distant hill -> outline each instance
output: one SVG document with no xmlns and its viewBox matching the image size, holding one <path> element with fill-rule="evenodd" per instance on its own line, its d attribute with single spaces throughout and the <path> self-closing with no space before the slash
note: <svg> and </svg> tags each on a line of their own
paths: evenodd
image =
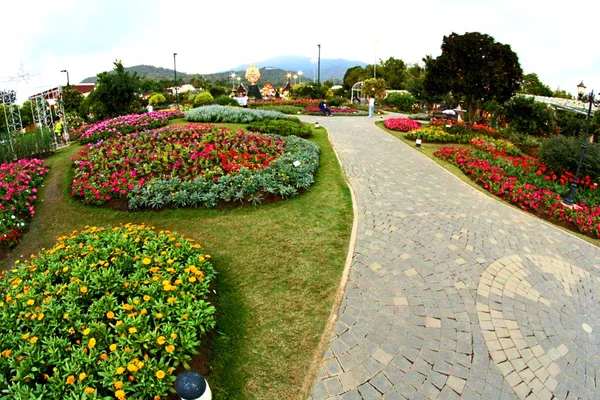
<svg viewBox="0 0 600 400">
<path fill-rule="evenodd" d="M 316 80 L 316 63 L 312 63 L 310 57 L 292 56 L 282 56 L 254 63 L 261 70 L 261 77 L 259 84 L 270 82 L 277 87 L 286 85 L 288 73 L 296 74 L 299 70 L 304 74 L 297 80 L 304 82 Z M 321 59 L 321 82 L 334 78 L 338 82 L 342 80 L 347 69 L 359 65 L 365 67 L 366 63 L 358 61 L 353 61 L 342 59 Z M 194 74 L 177 71 L 177 77 L 187 82 L 193 77 L 200 76 L 212 80 L 224 79 L 231 85 L 229 78 L 233 72 L 242 78 L 241 82 L 247 85 L 244 74 L 249 64 L 243 64 L 230 70 L 211 74 Z M 173 79 L 174 74 L 172 69 L 143 65 L 139 65 L 125 68 L 127 72 L 135 72 L 152 80 Z M 96 83 L 98 77 L 88 77 L 81 83 Z"/>
</svg>

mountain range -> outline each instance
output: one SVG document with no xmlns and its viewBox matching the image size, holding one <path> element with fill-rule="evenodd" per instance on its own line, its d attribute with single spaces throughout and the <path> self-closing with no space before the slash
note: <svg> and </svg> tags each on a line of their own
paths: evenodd
<svg viewBox="0 0 600 400">
<path fill-rule="evenodd" d="M 277 86 L 285 85 L 288 73 L 297 74 L 300 70 L 304 74 L 298 79 L 302 81 L 311 81 L 317 79 L 317 63 L 311 61 L 310 57 L 294 56 L 281 56 L 254 63 L 261 70 L 261 78 L 258 84 L 270 82 Z M 321 82 L 333 79 L 337 82 L 341 82 L 347 69 L 359 65 L 365 67 L 366 63 L 359 61 L 354 61 L 343 59 L 321 59 Z M 194 77 L 200 76 L 211 80 L 224 79 L 228 80 L 232 73 L 242 77 L 242 82 L 246 84 L 244 74 L 250 64 L 242 64 L 229 70 L 210 74 L 188 73 L 177 71 L 177 76 L 187 82 Z M 146 65 L 138 65 L 124 68 L 130 72 L 136 72 L 140 75 L 153 80 L 173 79 L 175 72 L 171 69 Z M 98 77 L 88 77 L 81 83 L 95 83 Z"/>
</svg>

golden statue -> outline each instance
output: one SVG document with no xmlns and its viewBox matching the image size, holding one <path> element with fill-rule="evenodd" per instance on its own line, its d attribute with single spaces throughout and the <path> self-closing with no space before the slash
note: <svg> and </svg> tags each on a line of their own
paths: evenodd
<svg viewBox="0 0 600 400">
<path fill-rule="evenodd" d="M 246 71 L 245 76 L 248 81 L 251 84 L 255 84 L 260 78 L 260 73 L 259 69 L 255 66 L 253 60 L 250 65 Z"/>
</svg>

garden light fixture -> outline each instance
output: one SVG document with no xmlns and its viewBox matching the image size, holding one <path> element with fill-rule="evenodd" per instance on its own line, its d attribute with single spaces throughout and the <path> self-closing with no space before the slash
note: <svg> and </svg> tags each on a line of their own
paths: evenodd
<svg viewBox="0 0 600 400">
<path fill-rule="evenodd" d="M 179 109 L 179 107 L 177 99 L 178 95 L 177 90 L 177 83 L 176 64 L 176 57 L 177 53 L 173 53 L 174 61 L 174 86 L 175 98 L 175 102 L 177 106 L 177 109 Z"/>
<path fill-rule="evenodd" d="M 586 88 L 582 80 L 581 82 L 578 86 L 577 84 L 578 96 L 579 100 L 581 100 Z"/>
<path fill-rule="evenodd" d="M 317 120 L 315 123 L 315 128 L 319 129 L 317 128 L 321 127 L 319 126 L 319 122 Z"/>
<path fill-rule="evenodd" d="M 297 75 L 299 76 L 299 83 L 301 83 L 301 77 L 303 74 L 303 72 L 302 71 L 298 71 Z"/>
<path fill-rule="evenodd" d="M 185 371 L 178 375 L 175 382 L 175 390 L 178 396 L 183 400 L 212 400 L 212 394 L 209 385 L 201 374 L 191 371 Z"/>
<path fill-rule="evenodd" d="M 60 71 L 61 73 L 64 72 L 67 74 L 67 86 L 71 85 L 70 84 L 69 78 L 69 74 L 68 70 L 62 70 Z"/>
<path fill-rule="evenodd" d="M 420 148 L 422 144 L 422 140 L 420 136 L 421 135 L 418 135 L 416 141 L 416 147 L 419 148 Z"/>
</svg>

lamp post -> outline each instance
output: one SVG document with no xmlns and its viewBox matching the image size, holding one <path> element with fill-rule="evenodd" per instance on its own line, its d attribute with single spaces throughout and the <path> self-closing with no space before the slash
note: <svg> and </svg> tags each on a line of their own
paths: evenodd
<svg viewBox="0 0 600 400">
<path fill-rule="evenodd" d="M 594 94 L 593 89 L 589 96 L 589 103 L 587 115 L 586 120 L 586 128 L 584 137 L 582 141 L 580 157 L 574 179 L 571 183 L 570 188 L 569 194 L 562 202 L 564 206 L 571 207 L 576 207 L 575 203 L 574 198 L 577 188 L 577 184 L 579 177 L 581 169 L 582 163 L 584 159 L 587 147 L 590 123 L 590 119 L 591 111 L 594 100 Z M 582 99 L 586 88 L 582 81 L 577 87 L 578 89 L 578 96 L 580 100 Z"/>
<path fill-rule="evenodd" d="M 297 84 L 297 81 L 298 75 L 294 74 L 293 77 L 295 81 L 295 84 Z"/>
<path fill-rule="evenodd" d="M 289 83 L 292 76 L 292 74 L 288 72 L 286 76 L 287 76 L 288 81 Z"/>
<path fill-rule="evenodd" d="M 299 83 L 301 83 L 301 77 L 303 74 L 303 72 L 302 71 L 298 71 L 298 73 L 297 73 L 299 77 Z"/>
<path fill-rule="evenodd" d="M 318 69 L 317 82 L 319 86 L 320 84 L 320 54 L 321 46 L 322 45 L 318 44 Z"/>
<path fill-rule="evenodd" d="M 178 101 L 177 84 L 176 64 L 176 57 L 177 53 L 173 53 L 174 61 L 174 86 L 175 98 L 175 102 L 177 106 L 177 109 L 179 109 Z"/>
<path fill-rule="evenodd" d="M 236 74 L 232 72 L 232 74 L 230 75 L 232 83 L 232 91 L 235 87 L 235 84 Z"/>
<path fill-rule="evenodd" d="M 67 86 L 71 85 L 70 84 L 69 78 L 69 74 L 68 70 L 62 70 L 60 71 L 61 73 L 64 72 L 67 74 Z"/>
</svg>

